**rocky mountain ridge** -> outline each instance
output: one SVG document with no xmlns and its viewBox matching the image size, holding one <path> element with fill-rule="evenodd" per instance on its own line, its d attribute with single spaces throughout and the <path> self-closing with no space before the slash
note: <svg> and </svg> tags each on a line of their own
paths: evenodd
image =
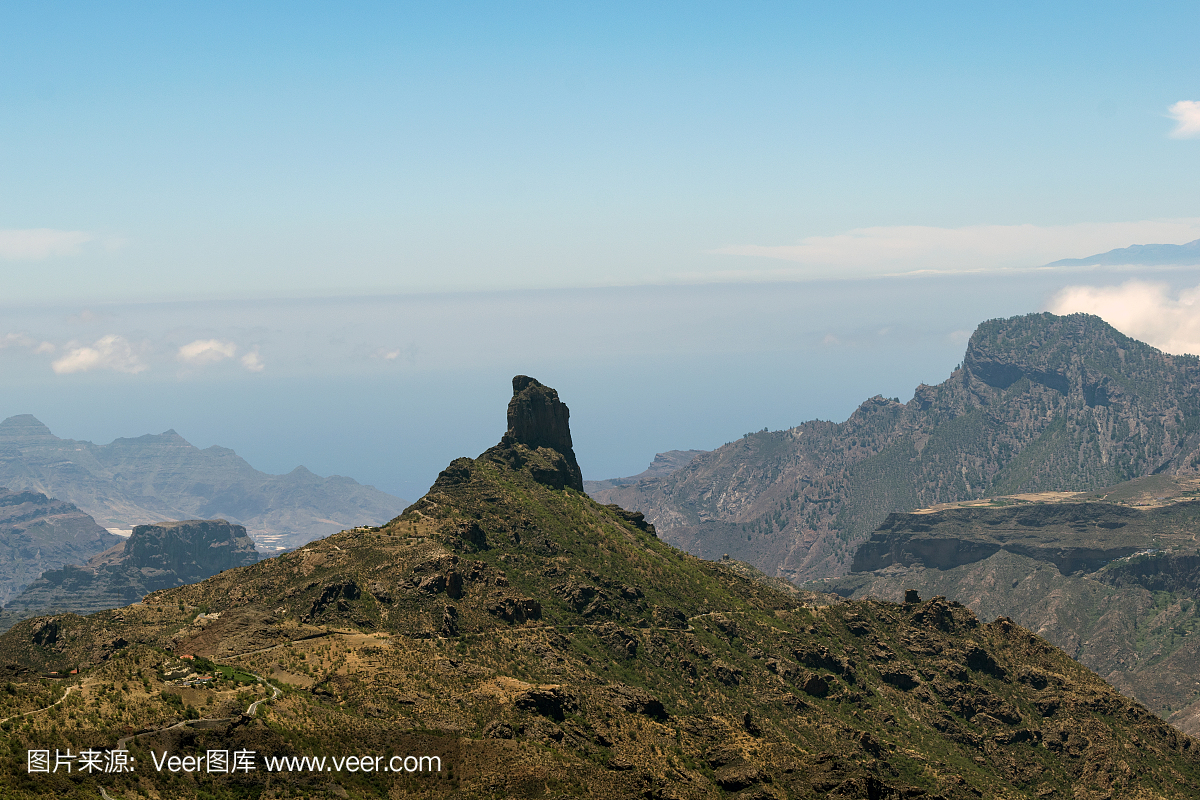
<svg viewBox="0 0 1200 800">
<path fill-rule="evenodd" d="M 220 519 L 179 521 L 136 526 L 129 537 L 81 565 L 66 565 L 59 569 L 48 570 L 5 604 L 0 614 L 0 630 L 6 630 L 18 621 L 32 616 L 59 613 L 84 614 L 134 603 L 151 592 L 197 582 L 225 570 L 257 563 L 259 556 L 244 527 Z"/>
<path fill-rule="evenodd" d="M 1200 264 L 1200 239 L 1183 244 L 1157 244 L 1137 245 L 1121 248 L 1082 258 L 1069 258 L 1051 262 L 1047 267 L 1106 265 L 1144 265 L 1148 266 Z"/>
<path fill-rule="evenodd" d="M 0 487 L 0 605 L 7 603 L 41 575 L 44 571 L 86 561 L 95 555 L 121 542 L 121 538 L 108 532 L 71 503 L 53 499 L 35 491 L 15 491 Z"/>
<path fill-rule="evenodd" d="M 892 515 L 857 550 L 849 576 L 807 584 L 851 598 L 902 599 L 908 590 L 939 594 L 971 606 L 984 620 L 1007 616 L 1042 635 L 1126 693 L 1189 733 L 1200 733 L 1200 685 L 1194 677 L 1200 669 L 1200 478 L 1156 475 L 1095 492 L 1054 498 L 1012 497 Z"/>
<path fill-rule="evenodd" d="M 118 439 L 107 445 L 58 438 L 32 415 L 18 415 L 0 422 L 0 485 L 40 492 L 70 501 L 107 527 L 128 530 L 139 524 L 197 518 L 224 518 L 245 526 L 267 551 L 297 546 L 318 537 L 361 524 L 379 524 L 398 515 L 407 502 L 343 476 L 323 478 L 300 466 L 284 476 L 261 473 L 229 449 L 215 446 L 200 450 L 172 430 L 160 434 Z"/>
<path fill-rule="evenodd" d="M 0 700 L 4 716 L 46 707 L 13 729 L 0 761 L 12 797 L 95 797 L 95 778 L 21 774 L 26 749 L 46 746 L 99 747 L 124 739 L 140 765 L 154 753 L 246 749 L 258 760 L 252 773 L 187 776 L 145 770 L 104 776 L 108 794 L 240 797 L 275 795 L 370 797 L 808 798 L 812 797 L 961 799 L 982 797 L 1166 798 L 1200 793 L 1200 747 L 1060 652 L 1007 619 L 983 625 L 966 607 L 938 598 L 901 603 L 851 602 L 797 590 L 781 592 L 734 563 L 701 561 L 663 543 L 639 514 L 594 502 L 575 487 L 575 459 L 513 422 L 525 407 L 550 420 L 567 419 L 560 400 L 529 380 L 517 381 L 509 430 L 494 449 L 450 463 L 424 497 L 385 527 L 348 530 L 281 556 L 222 573 L 198 584 L 152 593 L 136 605 L 83 617 L 68 615 L 23 621 L 0 638 L 0 668 L 14 679 Z M 261 759 L 315 754 L 341 758 L 419 754 L 440 759 L 436 772 L 267 772 Z M 50 691 L 31 676 L 70 673 L 71 695 Z"/>
<path fill-rule="evenodd" d="M 892 511 L 908 511 L 940 503 L 1019 492 L 1094 489 L 1152 473 L 1179 474 L 1194 472 L 1200 462 L 1200 360 L 1193 356 L 1173 356 L 1127 337 L 1095 316 L 1036 314 L 982 323 L 970 338 L 963 362 L 942 385 L 920 385 L 906 405 L 880 396 L 865 401 L 844 423 L 812 421 L 784 431 L 754 433 L 698 458 L 673 474 L 595 492 L 598 499 L 643 512 L 666 540 L 703 558 L 717 558 L 727 553 L 770 574 L 801 581 L 847 574 L 856 548 Z"/>
</svg>

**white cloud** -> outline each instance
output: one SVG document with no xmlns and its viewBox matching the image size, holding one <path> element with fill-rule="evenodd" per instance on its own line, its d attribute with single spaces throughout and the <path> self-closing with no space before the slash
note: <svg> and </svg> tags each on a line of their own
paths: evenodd
<svg viewBox="0 0 1200 800">
<path fill-rule="evenodd" d="M 11 347 L 20 347 L 29 349 L 34 353 L 40 355 L 53 353 L 56 348 L 52 343 L 45 341 L 39 341 L 24 334 L 9 333 L 0 339 L 0 349 Z"/>
<path fill-rule="evenodd" d="M 400 356 L 401 352 L 399 349 L 386 350 L 382 349 L 375 354 L 381 359 L 390 361 L 395 360 Z"/>
<path fill-rule="evenodd" d="M 1200 101 L 1179 101 L 1171 106 L 1168 110 L 1169 116 L 1176 121 L 1177 126 L 1169 135 L 1173 138 L 1183 139 L 1200 137 Z"/>
<path fill-rule="evenodd" d="M 179 348 L 177 355 L 179 361 L 192 365 L 199 366 L 218 362 L 226 358 L 231 358 L 236 354 L 237 348 L 236 343 L 214 339 L 196 340 Z"/>
<path fill-rule="evenodd" d="M 1061 259 L 1084 257 L 1135 244 L 1154 243 L 1184 243 L 1200 238 L 1200 218 L 1112 223 L 1087 223 L 1057 226 L 1013 225 L 987 225 L 950 228 L 923 226 L 901 226 L 862 228 L 831 236 L 810 236 L 791 246 L 739 245 L 713 251 L 719 254 L 749 256 L 791 262 L 797 266 L 734 272 L 721 276 L 731 279 L 855 278 L 898 274 L 979 272 L 1019 268 L 1027 269 Z"/>
<path fill-rule="evenodd" d="M 240 360 L 244 368 L 253 372 L 262 372 L 265 366 L 256 350 L 243 356 Z"/>
<path fill-rule="evenodd" d="M 1083 312 L 1097 315 L 1122 332 L 1169 353 L 1180 354 L 1200 354 L 1200 286 L 1180 291 L 1177 297 L 1171 297 L 1167 284 L 1131 280 L 1118 286 L 1103 287 L 1083 286 L 1068 286 L 1053 298 L 1047 309 L 1056 315 Z"/>
<path fill-rule="evenodd" d="M 111 334 L 101 338 L 89 346 L 77 346 L 69 344 L 67 354 L 51 363 L 52 369 L 59 374 L 66 374 L 89 371 L 96 369 L 106 369 L 133 374 L 141 372 L 149 368 L 141 360 L 138 354 L 128 340 L 118 335 Z"/>
<path fill-rule="evenodd" d="M 83 245 L 94 240 L 94 236 L 88 233 L 79 231 L 64 231 L 45 228 L 39 229 L 16 229 L 0 230 L 0 259 L 9 260 L 39 260 L 54 256 L 76 255 Z"/>
</svg>

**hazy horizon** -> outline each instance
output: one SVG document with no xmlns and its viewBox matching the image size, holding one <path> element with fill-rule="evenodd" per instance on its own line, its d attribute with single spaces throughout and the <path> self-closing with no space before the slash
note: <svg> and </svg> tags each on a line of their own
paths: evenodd
<svg viewBox="0 0 1200 800">
<path fill-rule="evenodd" d="M 815 418 L 843 421 L 861 401 L 877 394 L 908 400 L 919 383 L 939 384 L 961 360 L 970 333 L 982 320 L 1044 310 L 1078 281 L 1075 274 L 1042 273 L 1016 281 L 996 276 L 953 276 L 793 283 L 575 289 L 294 300 L 101 305 L 81 316 L 74 308 L 6 309 L 30 341 L 3 349 L 8 380 L 0 417 L 31 412 L 60 437 L 100 442 L 174 429 L 197 447 L 231 447 L 258 469 L 279 474 L 301 465 L 321 475 L 341 474 L 414 501 L 452 458 L 477 455 L 500 438 L 513 374 L 528 373 L 556 388 L 569 406 L 576 451 L 588 480 L 639 473 L 659 450 L 714 448 L 754 430 L 787 428 Z M 54 372 L 71 341 L 94 343 L 105 335 L 118 337 L 129 350 L 96 355 L 108 368 Z M 235 353 L 210 360 L 180 358 L 181 347 L 194 342 L 248 342 L 261 360 L 262 371 L 247 370 Z M 1156 277 L 1185 289 L 1198 270 L 1162 272 Z M 1112 291 L 1126 291 L 1126 274 L 1106 274 Z M 1164 309 L 1152 305 L 1147 311 L 1161 322 Z"/>
<path fill-rule="evenodd" d="M 1200 238 L 1200 88 L 1194 80 L 1194 30 L 1200 11 L 1192 5 L 1099 9 L 1081 4 L 995 8 L 682 4 L 363 4 L 335 9 L 318 4 L 101 9 L 71 2 L 55 9 L 7 5 L 0 25 L 0 361 L 7 377 L 0 416 L 31 412 L 62 437 L 102 442 L 174 428 L 196 446 L 229 446 L 262 471 L 340 474 L 414 500 L 452 457 L 477 455 L 500 437 L 512 374 L 529 373 L 557 389 L 570 407 L 578 457 L 588 479 L 636 474 L 662 449 L 712 448 L 752 430 L 789 427 L 812 418 L 843 419 L 869 395 L 909 397 L 917 384 L 945 380 L 979 321 L 1041 310 L 1098 312 L 1124 332 L 1176 353 L 1200 351 L 1200 266 L 1042 267 L 1136 244 L 1181 244 Z"/>
</svg>

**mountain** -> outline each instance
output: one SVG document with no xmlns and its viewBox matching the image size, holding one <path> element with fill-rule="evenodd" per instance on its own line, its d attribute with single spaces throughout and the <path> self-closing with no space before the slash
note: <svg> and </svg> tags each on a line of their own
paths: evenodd
<svg viewBox="0 0 1200 800">
<path fill-rule="evenodd" d="M 607 489 L 630 484 L 646 478 L 668 476 L 690 463 L 698 456 L 710 451 L 694 450 L 673 450 L 656 454 L 648 468 L 637 475 L 620 478 L 615 478 L 596 481 L 592 480 L 584 480 L 585 491 L 589 494 Z"/>
<path fill-rule="evenodd" d="M 214 576 L 198 584 L 156 592 L 124 609 L 23 621 L 0 637 L 0 666 L 11 679 L 0 697 L 0 719 L 35 711 L 8 726 L 0 760 L 6 797 L 95 797 L 99 785 L 113 797 L 408 797 L 770 798 L 1185 797 L 1200 793 L 1200 747 L 1059 651 L 1007 619 L 983 624 L 964 606 L 938 598 L 904 603 L 848 602 L 776 585 L 743 564 L 701 561 L 662 542 L 640 514 L 598 504 L 583 494 L 564 406 L 553 389 L 519 376 L 501 443 L 477 457 L 456 459 L 440 474 L 428 494 L 386 526 L 343 531 L 299 550 Z M 134 771 L 97 775 L 28 773 L 28 751 L 109 747 L 127 742 Z M 255 769 L 233 774 L 205 771 L 194 757 L 246 752 Z M 173 755 L 177 772 L 153 768 Z"/>
<path fill-rule="evenodd" d="M 69 565 L 45 572 L 5 605 L 0 615 L 0 630 L 5 630 L 21 619 L 42 614 L 69 612 L 86 613 L 127 605 L 152 592 L 199 581 L 225 570 L 256 563 L 258 554 L 244 527 L 220 519 L 182 521 L 136 526 L 128 539 L 91 559 L 82 566 Z"/>
<path fill-rule="evenodd" d="M 857 549 L 849 576 L 813 584 L 845 596 L 902 599 L 908 590 L 941 595 L 967 604 L 984 619 L 1009 617 L 1048 639 L 1122 691 L 1192 734 L 1200 733 L 1200 626 L 1200 546 L 1195 539 L 1200 525 L 1200 478 L 1157 475 L 1093 493 L 1052 497 L 1028 495 L 957 504 L 906 514 L 893 514 Z"/>
<path fill-rule="evenodd" d="M 256 541 L 268 552 L 296 546 L 342 529 L 364 524 L 379 524 L 401 513 L 407 502 L 340 475 L 323 478 L 300 466 L 286 475 L 270 475 L 257 471 L 230 449 L 214 446 L 200 450 L 171 430 L 161 434 L 118 439 L 107 445 L 58 438 L 32 415 L 18 415 L 0 422 L 0 485 L 42 492 L 74 503 L 106 527 L 128 530 L 139 524 L 196 518 L 223 518 L 245 526 Z"/>
<path fill-rule="evenodd" d="M 1134 245 L 1083 258 L 1063 259 L 1044 265 L 1048 267 L 1073 266 L 1143 265 L 1147 266 L 1172 265 L 1193 265 L 1200 264 L 1200 239 L 1182 245 L 1164 244 Z"/>
<path fill-rule="evenodd" d="M 1095 489 L 1145 475 L 1195 472 L 1200 461 L 1200 360 L 1193 356 L 1173 356 L 1125 336 L 1095 316 L 1036 314 L 982 323 L 970 338 L 962 364 L 941 385 L 920 385 L 906 405 L 880 396 L 865 401 L 844 423 L 812 421 L 788 430 L 753 433 L 700 457 L 673 474 L 596 492 L 596 498 L 645 513 L 665 540 L 707 559 L 727 554 L 769 573 L 800 582 L 848 573 L 856 547 L 892 512 L 913 510 L 945 502 L 1021 492 Z"/>
<path fill-rule="evenodd" d="M 15 491 L 0 487 L 0 604 L 6 604 L 45 571 L 69 564 L 83 562 L 123 540 L 101 527 L 89 516 L 70 503 L 52 499 L 34 491 Z"/>
</svg>

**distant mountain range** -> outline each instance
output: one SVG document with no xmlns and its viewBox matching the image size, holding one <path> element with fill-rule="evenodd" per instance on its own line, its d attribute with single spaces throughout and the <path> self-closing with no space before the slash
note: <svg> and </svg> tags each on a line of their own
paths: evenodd
<svg viewBox="0 0 1200 800">
<path fill-rule="evenodd" d="M 590 494 L 619 486 L 629 485 L 646 478 L 659 477 L 665 477 L 677 471 L 691 462 L 697 457 L 710 451 L 691 449 L 693 450 L 673 450 L 656 454 L 648 468 L 639 474 L 627 477 L 602 480 L 584 480 L 584 490 Z"/>
<path fill-rule="evenodd" d="M 381 524 L 400 514 L 407 502 L 343 476 L 319 477 L 301 466 L 286 475 L 271 475 L 256 470 L 231 449 L 215 446 L 200 450 L 172 430 L 161 434 L 118 439 L 107 445 L 58 438 L 32 414 L 9 417 L 0 424 L 0 487 L 38 492 L 70 502 L 97 520 L 104 528 L 132 530 L 136 525 L 184 519 L 225 519 L 245 526 L 257 543 L 267 551 L 294 547 L 352 526 Z"/>
<path fill-rule="evenodd" d="M 775 576 L 801 581 L 846 574 L 858 545 L 892 512 L 985 496 L 1047 490 L 1086 491 L 1154 473 L 1195 472 L 1200 464 L 1200 360 L 1193 356 L 1173 356 L 1125 336 L 1095 316 L 1036 314 L 982 323 L 970 339 L 963 362 L 942 385 L 920 386 L 906 405 L 878 395 L 866 401 L 843 423 L 812 421 L 787 430 L 754 433 L 697 458 L 673 473 L 591 492 L 597 500 L 644 513 L 665 540 L 704 558 L 719 559 L 726 553 Z"/>
<path fill-rule="evenodd" d="M 1160 244 L 1134 245 L 1083 258 L 1071 258 L 1058 260 L 1044 266 L 1050 267 L 1098 265 L 1102 266 L 1131 265 L 1157 266 L 1176 265 L 1200 265 L 1200 239 L 1182 245 Z"/>
</svg>

